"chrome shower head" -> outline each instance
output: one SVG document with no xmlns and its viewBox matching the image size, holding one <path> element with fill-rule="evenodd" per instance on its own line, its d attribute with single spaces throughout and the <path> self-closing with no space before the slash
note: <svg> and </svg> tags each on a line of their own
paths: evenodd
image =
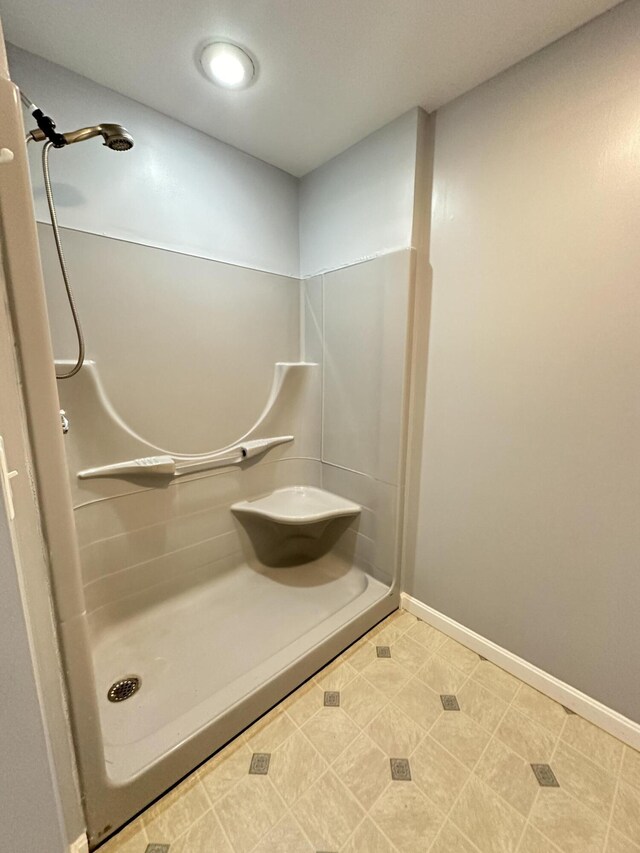
<svg viewBox="0 0 640 853">
<path fill-rule="evenodd" d="M 82 128 L 74 131 L 62 134 L 64 144 L 68 145 L 98 136 L 102 136 L 104 145 L 112 150 L 119 151 L 126 151 L 132 148 L 134 144 L 133 137 L 122 125 L 110 123 L 105 123 L 99 125 Z M 35 129 L 30 132 L 30 136 L 36 141 L 44 141 L 47 137 L 41 129 Z"/>
</svg>

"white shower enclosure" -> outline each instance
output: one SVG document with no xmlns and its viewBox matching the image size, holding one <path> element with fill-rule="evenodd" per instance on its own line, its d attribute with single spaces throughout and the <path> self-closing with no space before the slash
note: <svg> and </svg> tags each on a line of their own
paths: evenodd
<svg viewBox="0 0 640 853">
<path fill-rule="evenodd" d="M 49 225 L 36 223 L 25 197 L 7 247 L 15 262 L 9 280 L 44 529 L 49 545 L 53 589 L 90 845 L 94 847 L 398 606 L 417 254 L 409 247 L 303 280 L 65 228 L 62 235 L 88 345 L 88 359 L 77 375 L 55 387 L 54 367 L 76 357 Z M 71 429 L 62 437 L 57 408 L 65 409 Z M 36 228 L 44 279 L 39 273 Z"/>
<path fill-rule="evenodd" d="M 83 673 L 84 691 L 74 698 L 91 839 L 97 841 L 177 780 L 397 605 L 404 434 L 404 405 L 413 254 L 407 250 L 305 281 L 296 280 L 71 231 L 65 234 L 68 256 L 87 268 L 80 305 L 93 355 L 77 376 L 60 384 L 60 399 L 72 426 L 65 440 L 79 556 L 82 613 L 66 612 L 61 623 L 71 670 Z M 145 329 L 138 312 L 150 281 L 163 298 Z M 64 306 L 52 310 L 54 336 L 63 340 Z M 105 303 L 108 298 L 123 309 L 115 333 Z M 40 226 L 43 247 L 50 247 L 48 226 Z"/>
<path fill-rule="evenodd" d="M 72 560 L 53 561 L 54 584 L 90 842 L 96 844 L 205 759 L 398 605 L 406 423 L 415 253 L 410 248 L 305 280 L 293 279 L 71 230 L 63 230 L 67 258 L 82 286 L 77 296 L 91 355 L 78 375 L 59 384 L 60 403 L 71 423 L 64 444 L 74 535 Z M 53 341 L 59 369 L 73 355 L 55 266 L 49 225 L 38 225 Z"/>
</svg>

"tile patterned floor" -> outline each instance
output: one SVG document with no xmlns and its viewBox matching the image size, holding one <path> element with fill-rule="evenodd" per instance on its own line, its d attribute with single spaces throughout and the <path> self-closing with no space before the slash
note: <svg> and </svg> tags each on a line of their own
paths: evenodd
<svg viewBox="0 0 640 853">
<path fill-rule="evenodd" d="M 319 850 L 346 853 L 619 853 L 640 853 L 640 754 L 406 612 L 397 611 L 209 761 L 100 849 L 101 853 L 314 853 Z"/>
</svg>

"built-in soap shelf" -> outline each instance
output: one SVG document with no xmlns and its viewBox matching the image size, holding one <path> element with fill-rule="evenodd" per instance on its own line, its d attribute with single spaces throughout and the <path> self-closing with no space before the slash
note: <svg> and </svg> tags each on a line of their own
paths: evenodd
<svg viewBox="0 0 640 853">
<path fill-rule="evenodd" d="M 225 448 L 197 454 L 182 453 L 162 448 L 135 432 L 114 408 L 102 384 L 96 362 L 87 359 L 77 377 L 63 388 L 72 392 L 65 407 L 73 419 L 74 427 L 71 439 L 75 438 L 77 425 L 84 426 L 89 436 L 101 430 L 108 432 L 109 445 L 116 436 L 120 439 L 126 436 L 128 443 L 135 442 L 146 455 L 100 466 L 83 468 L 77 472 L 77 479 L 143 477 L 163 483 L 168 479 L 227 466 L 238 465 L 277 446 L 295 440 L 293 435 L 253 438 L 257 432 L 266 429 L 264 423 L 275 407 L 289 377 L 300 375 L 317 366 L 316 362 L 276 362 L 270 391 L 265 407 L 256 422 L 231 445 Z M 88 456 L 93 452 L 95 443 L 93 439 L 80 446 L 79 457 Z M 67 360 L 55 360 L 56 367 L 64 371 L 75 363 Z"/>
<path fill-rule="evenodd" d="M 316 487 L 304 486 L 294 486 L 276 490 L 265 496 L 256 499 L 237 502 L 230 507 L 235 514 L 261 518 L 284 525 L 303 525 L 329 521 L 338 518 L 356 516 L 361 513 L 361 506 L 351 501 Z"/>
<path fill-rule="evenodd" d="M 176 477 L 222 467 L 239 464 L 249 459 L 264 453 L 273 447 L 293 441 L 294 436 L 288 435 L 245 441 L 225 450 L 205 456 L 183 457 L 176 458 L 167 454 L 139 458 L 87 469 L 78 472 L 78 479 L 87 479 L 105 477 L 148 476 L 165 478 Z"/>
</svg>

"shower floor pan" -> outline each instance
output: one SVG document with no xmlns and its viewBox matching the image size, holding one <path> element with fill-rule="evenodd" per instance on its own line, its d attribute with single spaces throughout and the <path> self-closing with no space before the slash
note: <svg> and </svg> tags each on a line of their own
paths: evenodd
<svg viewBox="0 0 640 853">
<path fill-rule="evenodd" d="M 282 569 L 253 568 L 245 563 L 207 580 L 205 571 L 200 582 L 177 594 L 160 596 L 157 591 L 133 596 L 123 605 L 102 608 L 89 617 L 106 767 L 112 785 L 125 785 L 257 689 L 390 592 L 389 587 L 333 554 L 308 564 Z M 106 698 L 111 684 L 131 676 L 140 678 L 140 689 L 125 701 L 114 703 Z"/>
</svg>

